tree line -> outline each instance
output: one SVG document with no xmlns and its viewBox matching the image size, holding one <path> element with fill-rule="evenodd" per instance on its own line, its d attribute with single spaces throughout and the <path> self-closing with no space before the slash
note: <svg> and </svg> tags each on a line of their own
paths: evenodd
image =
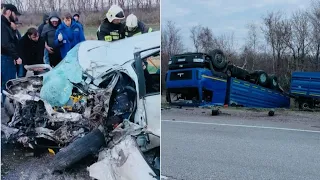
<svg viewBox="0 0 320 180">
<path fill-rule="evenodd" d="M 288 16 L 281 12 L 271 12 L 262 16 L 260 24 L 248 24 L 247 29 L 248 29 L 245 43 L 240 49 L 236 49 L 234 37 L 234 33 L 216 36 L 210 28 L 202 26 L 195 26 L 190 29 L 190 39 L 194 48 L 195 52 L 207 52 L 212 49 L 221 49 L 232 63 L 250 71 L 255 70 L 263 70 L 270 74 L 274 74 L 278 76 L 279 82 L 287 91 L 289 87 L 291 75 L 293 71 L 320 71 L 320 1 L 314 1 L 309 9 L 305 11 L 299 10 Z M 180 33 L 181 29 L 177 28 L 173 22 L 168 21 L 162 31 L 162 70 L 165 76 L 167 69 L 169 57 L 176 54 L 185 52 L 184 44 Z M 162 83 L 164 86 L 164 75 L 162 77 Z"/>
<path fill-rule="evenodd" d="M 90 26 L 97 26 L 100 24 L 101 20 L 105 18 L 105 14 L 111 5 L 116 4 L 123 8 L 126 14 L 134 13 L 138 18 L 146 23 L 151 24 L 160 24 L 160 0 L 3 0 L 2 3 L 10 3 L 16 5 L 17 7 L 23 14 L 20 18 L 22 23 L 25 25 L 36 25 L 42 22 L 42 15 L 45 13 L 49 13 L 53 11 L 62 12 L 80 13 L 81 18 L 80 19 L 83 24 Z"/>
</svg>

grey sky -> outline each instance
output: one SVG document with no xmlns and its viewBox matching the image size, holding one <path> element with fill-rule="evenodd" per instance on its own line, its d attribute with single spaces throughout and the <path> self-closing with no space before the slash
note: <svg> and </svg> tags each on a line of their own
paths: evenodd
<svg viewBox="0 0 320 180">
<path fill-rule="evenodd" d="M 207 26 L 213 30 L 214 35 L 229 34 L 233 32 L 236 43 L 239 48 L 244 44 L 247 33 L 247 25 L 250 23 L 254 23 L 260 25 L 262 22 L 262 16 L 265 16 L 268 12 L 275 11 L 279 11 L 283 12 L 288 16 L 299 9 L 304 10 L 310 7 L 311 3 L 311 0 L 193 0 L 161 0 L 161 22 L 164 23 L 169 20 L 174 21 L 177 26 L 181 29 L 185 46 L 189 50 L 193 50 L 193 46 L 189 37 L 190 35 L 190 28 L 195 25 Z"/>
</svg>

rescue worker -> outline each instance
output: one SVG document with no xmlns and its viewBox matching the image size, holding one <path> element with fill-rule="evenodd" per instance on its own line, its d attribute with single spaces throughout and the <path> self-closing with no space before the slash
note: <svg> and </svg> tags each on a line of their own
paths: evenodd
<svg viewBox="0 0 320 180">
<path fill-rule="evenodd" d="M 125 38 L 125 25 L 121 23 L 121 19 L 122 21 L 125 17 L 124 13 L 122 8 L 117 5 L 112 5 L 108 11 L 106 15 L 106 17 L 99 27 L 97 32 L 97 36 L 98 40 L 102 40 L 110 42 Z"/>
<path fill-rule="evenodd" d="M 1 92 L 4 90 L 7 82 L 8 81 L 16 78 L 16 68 L 15 64 L 22 64 L 22 59 L 20 58 L 17 50 L 16 41 L 15 35 L 16 35 L 11 27 L 11 22 L 15 22 L 15 20 L 20 14 L 15 6 L 11 4 L 4 4 L 2 9 L 1 22 Z M 5 96 L 6 95 L 2 94 L 2 102 L 4 102 Z"/>
<path fill-rule="evenodd" d="M 70 13 L 66 13 L 63 18 L 63 21 L 56 31 L 55 36 L 55 46 L 60 47 L 60 49 L 62 60 L 72 48 L 79 43 L 83 41 L 85 41 L 84 33 L 80 25 L 74 21 Z"/>
<path fill-rule="evenodd" d="M 62 60 L 60 52 L 60 48 L 55 46 L 54 39 L 55 41 L 55 33 L 58 27 L 61 23 L 61 20 L 58 15 L 57 12 L 51 12 L 49 16 L 49 23 L 45 25 L 41 34 L 41 37 L 43 37 L 45 41 L 45 48 L 48 50 L 49 54 L 49 60 L 50 66 L 54 67 Z"/>
<path fill-rule="evenodd" d="M 145 33 L 152 32 L 152 28 L 151 27 L 147 27 L 143 22 L 139 21 L 137 17 L 133 14 L 131 14 L 127 17 L 126 22 L 125 33 L 126 37 L 131 37 L 137 35 L 139 35 Z"/>
</svg>

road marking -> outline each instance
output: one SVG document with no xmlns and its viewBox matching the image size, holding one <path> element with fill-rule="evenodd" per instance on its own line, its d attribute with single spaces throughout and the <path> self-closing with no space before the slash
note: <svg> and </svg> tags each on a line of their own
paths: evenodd
<svg viewBox="0 0 320 180">
<path fill-rule="evenodd" d="M 211 123 L 201 122 L 185 121 L 167 120 L 163 120 L 161 121 L 167 122 L 180 123 L 193 124 L 210 125 L 222 126 L 239 127 L 250 128 L 267 129 L 279 130 L 292 131 L 307 132 L 316 133 L 320 133 L 320 131 L 307 130 L 299 129 L 283 128 L 275 127 L 259 126 L 245 125 L 229 124 Z"/>
</svg>

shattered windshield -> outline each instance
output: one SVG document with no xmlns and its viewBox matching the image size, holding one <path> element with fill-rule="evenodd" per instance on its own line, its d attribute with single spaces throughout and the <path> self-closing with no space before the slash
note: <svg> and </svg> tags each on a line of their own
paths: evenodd
<svg viewBox="0 0 320 180">
<path fill-rule="evenodd" d="M 83 71 L 79 63 L 78 58 L 78 51 L 81 44 L 77 44 L 74 48 L 70 50 L 65 58 L 53 69 L 44 75 L 43 86 L 40 93 L 40 97 L 44 99 L 53 106 L 61 106 L 67 103 L 72 93 L 73 85 L 72 83 L 79 83 L 82 81 L 82 77 Z"/>
</svg>

